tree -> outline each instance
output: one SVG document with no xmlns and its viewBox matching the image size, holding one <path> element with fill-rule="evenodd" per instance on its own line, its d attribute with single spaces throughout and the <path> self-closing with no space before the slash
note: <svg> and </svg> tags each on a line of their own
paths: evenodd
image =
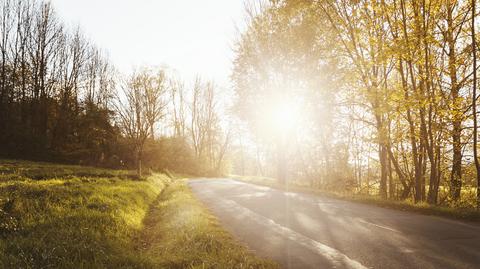
<svg viewBox="0 0 480 269">
<path fill-rule="evenodd" d="M 172 122 L 174 129 L 174 135 L 177 137 L 186 138 L 186 131 L 187 127 L 186 112 L 185 87 L 184 82 L 178 79 L 171 79 L 169 88 L 170 90 L 170 99 L 172 103 L 171 113 L 172 115 Z"/>
<path fill-rule="evenodd" d="M 57 161 L 98 163 L 98 158 L 93 156 L 103 155 L 107 152 L 98 153 L 99 149 L 87 144 L 82 136 L 86 118 L 103 137 L 115 137 L 117 131 L 112 125 L 112 118 L 110 102 L 113 85 L 113 71 L 108 59 L 92 43 L 88 42 L 78 27 L 71 31 L 59 20 L 51 3 L 31 0 L 29 1 L 5 0 L 0 5 L 0 126 L 3 131 L 0 134 L 0 154 L 5 157 L 30 158 Z"/>
<path fill-rule="evenodd" d="M 166 92 L 165 75 L 163 71 L 155 71 L 147 69 L 142 69 L 141 71 L 133 73 L 122 86 L 122 95 L 117 96 L 116 110 L 118 114 L 119 125 L 124 135 L 129 139 L 132 144 L 136 165 L 138 178 L 142 176 L 142 156 L 145 144 L 148 138 L 154 138 L 155 125 L 164 115 L 166 105 L 162 98 Z"/>
<path fill-rule="evenodd" d="M 216 95 L 216 91 L 215 84 L 211 81 L 204 82 L 200 77 L 196 77 L 191 94 L 191 99 L 189 104 L 190 112 L 190 122 L 188 130 L 195 155 L 200 164 L 205 165 L 208 174 L 219 174 L 229 143 L 230 135 L 230 130 L 224 134 L 220 123 L 220 115 L 218 111 L 218 103 L 219 99 Z"/>
<path fill-rule="evenodd" d="M 473 90 L 472 101 L 473 127 L 473 154 L 474 162 L 476 170 L 477 186 L 477 209 L 480 209 L 480 162 L 478 158 L 478 148 L 477 150 L 478 142 L 478 138 L 477 105 L 477 58 L 476 33 L 475 27 L 476 7 L 476 0 L 471 0 L 471 33 L 472 59 L 473 57 L 472 65 L 473 79 L 472 86 Z"/>
<path fill-rule="evenodd" d="M 299 82 L 308 91 L 297 91 L 290 95 L 302 99 L 305 106 L 315 107 L 304 116 L 331 114 L 332 130 L 322 122 L 307 120 L 312 129 L 305 128 L 315 139 L 301 138 L 295 146 L 298 163 L 289 162 L 289 170 L 298 177 L 312 182 L 312 178 L 318 178 L 319 187 L 342 186 L 342 177 L 356 178 L 356 190 L 360 192 L 376 189 L 382 198 L 411 199 L 415 202 L 426 201 L 431 204 L 454 203 L 462 199 L 460 194 L 464 184 L 470 185 L 468 156 L 472 150 L 476 156 L 477 122 L 476 107 L 472 117 L 470 106 L 476 106 L 476 55 L 475 28 L 469 21 L 471 16 L 473 24 L 477 15 L 470 1 L 423 1 L 401 0 L 373 1 L 338 1 L 326 0 L 312 1 L 283 0 L 265 2 L 248 13 L 249 24 L 238 43 L 233 75 L 234 86 L 238 97 L 236 109 L 255 135 L 260 129 L 258 108 L 263 106 L 262 101 L 271 99 L 272 94 L 281 94 L 291 81 Z M 325 79 L 318 79 L 327 76 L 342 81 L 325 87 Z M 320 68 L 324 62 L 336 67 L 331 74 Z M 317 108 L 324 105 L 325 100 L 332 100 L 326 113 Z M 351 170 L 353 174 L 341 176 L 342 172 Z M 271 154 L 267 150 L 264 154 L 266 162 Z M 269 141 L 259 141 L 264 149 Z M 271 169 L 275 164 L 272 160 L 267 170 Z M 474 147 L 469 145 L 473 136 Z M 334 148 L 338 154 L 330 155 Z M 447 192 L 440 192 L 442 185 Z M 317 86 L 313 81 L 322 81 Z M 473 98 L 470 89 L 475 89 Z"/>
</svg>

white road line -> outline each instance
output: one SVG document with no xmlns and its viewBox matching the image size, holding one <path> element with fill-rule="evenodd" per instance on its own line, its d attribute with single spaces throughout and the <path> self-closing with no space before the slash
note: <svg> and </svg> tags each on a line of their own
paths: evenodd
<svg viewBox="0 0 480 269">
<path fill-rule="evenodd" d="M 234 201 L 226 199 L 220 199 L 217 197 L 210 197 L 210 199 L 215 199 L 222 209 L 231 212 L 234 217 L 241 218 L 247 217 L 262 225 L 267 226 L 268 231 L 273 231 L 283 236 L 287 236 L 288 239 L 298 243 L 307 248 L 317 253 L 333 264 L 335 268 L 367 269 L 368 267 L 363 266 L 360 262 L 354 260 L 337 250 L 299 233 L 289 228 L 283 226 L 270 219 L 256 213 L 247 208 L 244 207 Z"/>
<path fill-rule="evenodd" d="M 385 226 L 369 222 L 362 219 L 357 219 L 359 222 L 370 225 L 375 226 L 379 228 L 385 229 L 393 232 L 400 233 L 401 233 L 401 232 L 395 229 Z"/>
<path fill-rule="evenodd" d="M 415 251 L 411 249 L 405 247 L 401 247 L 399 248 L 400 252 L 407 253 L 414 253 Z"/>
</svg>

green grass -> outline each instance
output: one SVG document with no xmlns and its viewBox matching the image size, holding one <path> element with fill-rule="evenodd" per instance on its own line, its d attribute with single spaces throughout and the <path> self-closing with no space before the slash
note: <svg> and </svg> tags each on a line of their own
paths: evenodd
<svg viewBox="0 0 480 269">
<path fill-rule="evenodd" d="M 133 252 L 132 234 L 142 229 L 142 223 L 150 204 L 157 197 L 164 185 L 160 177 L 153 177 L 143 181 L 133 181 L 123 177 L 129 173 L 125 171 L 116 171 L 76 166 L 69 166 L 18 161 L 0 161 L 1 174 L 0 187 L 0 267 L 5 268 L 95 268 L 110 267 L 139 268 L 146 266 L 144 259 Z"/>
<path fill-rule="evenodd" d="M 157 257 L 156 262 L 162 268 L 264 268 L 277 268 L 277 264 L 257 258 L 245 248 L 241 246 L 227 233 L 221 228 L 218 222 L 193 196 L 185 181 L 176 181 L 169 185 L 152 207 L 149 215 L 145 220 L 146 229 L 139 239 L 139 246 L 151 257 Z"/>
<path fill-rule="evenodd" d="M 61 165 L 52 163 L 40 162 L 35 162 L 20 160 L 0 160 L 0 182 L 8 180 L 15 180 L 19 181 L 31 179 L 32 180 L 39 180 L 57 178 L 88 177 L 118 178 L 123 179 L 135 179 L 136 175 L 133 171 L 121 170 L 114 170 L 91 167 L 74 165 Z"/>
<path fill-rule="evenodd" d="M 318 189 L 313 189 L 309 187 L 300 185 L 295 183 L 291 183 L 286 186 L 279 184 L 278 181 L 272 178 L 252 176 L 243 176 L 231 175 L 232 178 L 246 182 L 270 187 L 278 189 L 303 193 L 326 196 L 332 198 L 340 199 L 363 203 L 388 208 L 419 213 L 419 214 L 440 216 L 458 220 L 473 221 L 477 222 L 480 221 L 480 212 L 474 208 L 468 207 L 452 207 L 431 205 L 424 202 L 416 204 L 409 200 L 404 201 L 388 200 L 382 199 L 378 196 L 368 195 L 363 194 L 330 192 Z"/>
<path fill-rule="evenodd" d="M 228 262 L 228 267 L 247 268 L 261 268 L 262 264 L 270 264 L 256 258 L 232 239 L 219 227 L 215 219 L 209 215 L 191 195 L 183 180 L 176 180 L 161 174 L 154 174 L 142 180 L 134 179 L 131 172 L 84 167 L 9 160 L 0 160 L 0 268 L 189 268 L 224 268 Z"/>
</svg>

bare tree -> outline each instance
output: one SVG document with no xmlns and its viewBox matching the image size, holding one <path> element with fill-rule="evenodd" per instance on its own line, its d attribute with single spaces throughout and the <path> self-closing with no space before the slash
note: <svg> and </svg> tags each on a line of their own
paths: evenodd
<svg viewBox="0 0 480 269">
<path fill-rule="evenodd" d="M 172 103 L 172 122 L 174 129 L 174 136 L 181 137 L 185 138 L 186 134 L 187 123 L 186 118 L 186 112 L 185 105 L 186 107 L 185 92 L 185 86 L 183 81 L 176 79 L 171 79 L 169 88 L 170 90 L 170 99 Z"/>
<path fill-rule="evenodd" d="M 215 86 L 213 82 L 204 82 L 198 77 L 195 82 L 192 92 L 192 96 L 190 106 L 190 123 L 189 130 L 193 147 L 196 157 L 201 163 L 209 168 L 213 172 L 217 173 L 220 169 L 224 157 L 228 146 L 230 142 L 230 130 L 223 134 L 220 124 L 220 116 L 217 110 L 217 99 L 215 92 Z"/>
<path fill-rule="evenodd" d="M 134 72 L 122 86 L 122 95 L 117 96 L 116 110 L 118 115 L 120 126 L 125 136 L 131 140 L 135 157 L 138 177 L 142 177 L 142 157 L 145 144 L 148 138 L 153 138 L 156 123 L 163 117 L 166 105 L 162 98 L 166 90 L 165 83 L 165 77 L 162 71 L 155 72 L 147 69 L 144 69 L 139 72 Z"/>
<path fill-rule="evenodd" d="M 113 69 L 107 58 L 99 52 L 97 48 L 86 39 L 79 27 L 69 30 L 56 15 L 54 8 L 49 1 L 27 0 L 6 0 L 0 2 L 0 130 L 0 153 L 14 157 L 56 158 L 64 161 L 75 162 L 83 160 L 95 163 L 94 156 L 102 155 L 109 147 L 107 142 L 102 145 L 99 141 L 105 141 L 118 136 L 118 130 L 112 126 L 112 117 L 110 100 L 112 96 L 113 80 Z"/>
</svg>

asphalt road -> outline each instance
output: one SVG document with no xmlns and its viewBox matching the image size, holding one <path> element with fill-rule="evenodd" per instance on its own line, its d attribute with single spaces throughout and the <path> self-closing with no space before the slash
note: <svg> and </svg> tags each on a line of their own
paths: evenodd
<svg viewBox="0 0 480 269">
<path fill-rule="evenodd" d="M 275 260 L 284 268 L 393 268 L 419 268 L 424 269 L 433 268 L 437 269 L 450 268 L 480 268 L 480 225 L 463 223 L 438 217 L 422 215 L 311 195 L 287 192 L 226 179 L 204 180 L 190 180 L 190 186 L 195 194 L 219 219 L 225 228 L 257 254 Z"/>
</svg>

